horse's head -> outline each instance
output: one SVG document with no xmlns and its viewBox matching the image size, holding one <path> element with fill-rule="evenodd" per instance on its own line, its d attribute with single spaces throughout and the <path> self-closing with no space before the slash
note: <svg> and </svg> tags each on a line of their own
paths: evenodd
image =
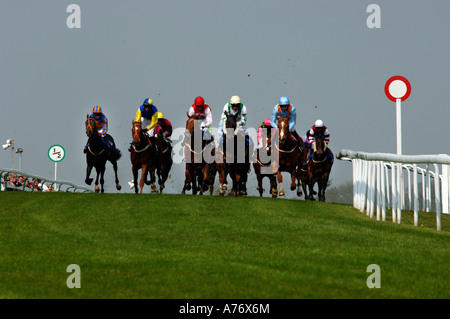
<svg viewBox="0 0 450 319">
<path fill-rule="evenodd" d="M 320 155 L 324 154 L 325 151 L 327 147 L 327 143 L 325 141 L 324 134 L 322 133 L 315 134 L 314 152 L 318 155 L 320 156 Z"/>
<path fill-rule="evenodd" d="M 143 136 L 142 129 L 142 123 L 139 121 L 137 122 L 133 120 L 132 122 L 133 128 L 132 126 L 132 131 L 133 143 L 136 144 L 140 143 L 141 139 L 141 136 Z"/>
<path fill-rule="evenodd" d="M 186 122 L 186 131 L 191 133 L 191 134 L 196 130 L 200 130 L 201 128 L 201 122 L 202 122 L 199 115 L 198 114 L 194 114 L 191 116 L 190 117 L 189 113 L 186 113 L 188 118 Z"/>
<path fill-rule="evenodd" d="M 90 137 L 94 135 L 97 134 L 97 129 L 94 118 L 89 117 L 89 114 L 87 114 L 87 117 L 85 123 L 86 134 L 89 138 Z"/>
<path fill-rule="evenodd" d="M 237 127 L 237 119 L 238 113 L 237 113 L 234 115 L 231 114 L 226 111 L 225 112 L 226 118 L 225 127 L 228 128 L 236 129 Z"/>
<path fill-rule="evenodd" d="M 282 117 L 277 116 L 278 126 L 278 131 L 280 144 L 283 144 L 290 135 L 289 130 L 289 122 L 290 116 L 286 117 L 282 116 Z"/>
<path fill-rule="evenodd" d="M 232 136 L 236 135 L 235 134 L 235 131 L 237 127 L 237 121 L 238 113 L 237 113 L 234 115 L 231 114 L 226 111 L 225 110 L 226 119 L 225 124 L 225 128 L 227 131 L 223 133 L 227 134 L 229 130 L 227 129 L 231 129 L 233 134 Z M 229 138 L 229 136 L 226 137 Z"/>
</svg>

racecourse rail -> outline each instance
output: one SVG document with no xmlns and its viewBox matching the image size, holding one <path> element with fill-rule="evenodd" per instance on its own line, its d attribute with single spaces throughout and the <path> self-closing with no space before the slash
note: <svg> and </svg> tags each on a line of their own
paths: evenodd
<svg viewBox="0 0 450 319">
<path fill-rule="evenodd" d="M 400 224 L 402 209 L 414 210 L 414 225 L 418 226 L 420 204 L 419 198 L 418 175 L 422 176 L 422 211 L 430 212 L 432 208 L 432 188 L 431 179 L 434 179 L 434 195 L 436 218 L 436 229 L 441 231 L 441 213 L 449 214 L 450 206 L 450 189 L 449 184 L 450 178 L 450 156 L 445 154 L 433 155 L 401 155 L 385 153 L 368 153 L 343 149 L 335 156 L 341 160 L 351 161 L 353 170 L 353 206 L 373 218 L 376 203 L 376 220 L 386 220 L 386 208 L 392 209 L 392 221 Z M 413 194 L 411 190 L 411 172 L 413 176 Z M 405 171 L 408 177 L 407 188 L 405 186 Z M 442 174 L 440 174 L 439 165 L 442 165 Z M 419 168 L 418 163 L 426 166 Z M 406 197 L 408 197 L 408 205 L 406 205 Z M 433 167 L 434 171 L 429 170 Z"/>
<path fill-rule="evenodd" d="M 75 193 L 78 192 L 85 193 L 94 192 L 91 189 L 73 184 L 73 183 L 65 181 L 59 181 L 23 172 L 18 170 L 10 169 L 5 169 L 0 167 L 0 180 L 1 184 L 0 191 L 14 190 L 29 191 L 34 192 L 32 191 L 42 192 L 44 187 L 40 187 L 40 190 L 35 189 L 35 184 L 37 180 L 41 180 L 42 186 L 45 183 L 51 184 L 49 186 L 52 191 L 56 191 L 71 192 Z M 8 175 L 15 173 L 23 176 L 27 179 L 32 178 L 36 180 L 34 181 L 31 188 L 26 186 L 26 183 L 19 187 L 15 187 L 8 185 L 7 179 Z"/>
</svg>

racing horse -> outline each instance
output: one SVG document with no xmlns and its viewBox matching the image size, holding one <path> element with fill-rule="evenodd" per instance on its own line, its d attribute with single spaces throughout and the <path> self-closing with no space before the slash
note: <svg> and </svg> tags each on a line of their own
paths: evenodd
<svg viewBox="0 0 450 319">
<path fill-rule="evenodd" d="M 168 177 L 170 171 L 173 164 L 173 150 L 170 141 L 166 140 L 163 136 L 159 134 L 155 134 L 155 142 L 159 151 L 159 155 L 157 158 L 156 167 L 156 171 L 158 179 L 159 188 L 159 192 L 162 193 L 165 187 L 165 183 Z"/>
<path fill-rule="evenodd" d="M 107 161 L 110 161 L 114 169 L 115 177 L 116 189 L 120 191 L 121 187 L 119 183 L 117 169 L 118 171 L 117 161 L 121 158 L 121 154 L 120 150 L 116 148 L 114 140 L 108 133 L 107 138 L 113 146 L 112 149 L 107 147 L 98 133 L 94 118 L 89 117 L 89 113 L 86 118 L 85 127 L 86 134 L 88 137 L 88 146 L 86 154 L 86 158 L 87 166 L 85 182 L 86 184 L 91 185 L 93 180 L 90 176 L 92 168 L 95 167 L 97 175 L 95 181 L 95 192 L 99 192 L 104 193 L 104 175 Z M 99 186 L 99 177 L 100 179 L 100 189 Z"/>
<path fill-rule="evenodd" d="M 211 139 L 207 138 L 201 127 L 201 117 L 197 114 L 190 115 L 186 113 L 188 118 L 186 122 L 185 137 L 183 142 L 184 146 L 184 155 L 186 163 L 185 172 L 185 179 L 182 194 L 192 189 L 192 194 L 196 195 L 198 191 L 200 195 L 209 188 L 211 194 L 216 172 L 215 165 L 215 151 L 214 144 Z"/>
<path fill-rule="evenodd" d="M 291 183 L 290 188 L 293 192 L 297 187 L 297 196 L 302 197 L 301 181 L 296 171 L 301 163 L 302 154 L 305 150 L 303 140 L 300 140 L 301 147 L 299 148 L 296 140 L 289 131 L 289 122 L 290 116 L 287 117 L 283 116 L 277 116 L 278 124 L 278 142 L 273 143 L 279 154 L 279 166 L 277 174 L 278 183 L 280 187 L 279 196 L 284 196 L 285 194 L 282 183 L 283 181 L 282 172 L 288 172 L 291 177 Z M 296 181 L 298 181 L 298 188 L 296 182 Z"/>
<path fill-rule="evenodd" d="M 257 149 L 253 163 L 253 167 L 256 175 L 257 176 L 258 186 L 257 188 L 261 198 L 264 192 L 263 185 L 263 181 L 264 177 L 269 178 L 270 183 L 272 198 L 276 198 L 278 194 L 277 187 L 277 177 L 278 163 L 276 159 L 272 159 L 272 128 L 264 129 L 262 135 L 262 144 L 261 148 Z"/>
<path fill-rule="evenodd" d="M 144 184 L 151 185 L 152 192 L 156 192 L 155 177 L 155 171 L 157 159 L 153 151 L 153 146 L 151 141 L 144 133 L 142 129 L 142 123 L 138 121 L 132 120 L 132 136 L 133 140 L 130 154 L 130 158 L 132 165 L 135 193 L 143 193 Z M 139 191 L 137 182 L 139 171 L 141 168 L 141 178 L 139 184 Z M 148 175 L 150 175 L 150 181 L 146 180 Z"/>
<path fill-rule="evenodd" d="M 313 145 L 312 155 L 308 163 L 309 194 L 308 199 L 311 200 L 315 200 L 314 195 L 313 197 L 314 192 L 313 189 L 316 182 L 318 185 L 318 193 L 319 201 L 325 201 L 325 192 L 328 185 L 329 176 L 334 160 L 334 156 L 331 150 L 327 147 L 327 143 L 325 142 L 323 134 L 317 134 L 315 137 L 315 142 Z"/>
<path fill-rule="evenodd" d="M 225 135 L 225 142 L 221 144 L 222 146 L 221 151 L 216 159 L 217 164 L 217 169 L 219 173 L 220 191 L 220 195 L 224 195 L 225 191 L 224 186 L 226 183 L 226 178 L 227 174 L 231 177 L 233 184 L 230 194 L 236 197 L 239 195 L 246 196 L 247 194 L 247 190 L 246 186 L 249 170 L 250 172 L 250 161 L 249 154 L 253 154 L 253 149 L 249 149 L 254 145 L 249 140 L 246 144 L 246 137 L 242 131 L 236 132 L 237 124 L 237 118 L 238 114 L 232 115 L 225 111 L 226 119 L 225 126 L 226 130 Z"/>
</svg>

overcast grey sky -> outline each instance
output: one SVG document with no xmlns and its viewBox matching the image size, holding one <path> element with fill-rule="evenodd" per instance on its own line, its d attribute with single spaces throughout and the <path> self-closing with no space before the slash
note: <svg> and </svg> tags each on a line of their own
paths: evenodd
<svg viewBox="0 0 450 319">
<path fill-rule="evenodd" d="M 54 178 L 54 164 L 47 156 L 48 148 L 54 144 L 61 144 L 66 150 L 66 158 L 58 164 L 58 179 L 84 186 L 86 162 L 82 150 L 86 142 L 84 120 L 94 105 L 101 105 L 109 121 L 109 130 L 124 155 L 119 164 L 119 176 L 124 192 L 130 192 L 127 182 L 132 177 L 128 149 L 131 138 L 131 122 L 139 105 L 150 96 L 158 108 L 176 127 L 184 127 L 187 109 L 198 95 L 202 95 L 213 109 L 213 127 L 217 127 L 222 108 L 232 95 L 238 94 L 249 110 L 248 127 L 255 127 L 270 115 L 280 96 L 286 95 L 297 108 L 297 130 L 302 136 L 316 119 L 322 119 L 331 131 L 330 147 L 336 155 L 341 149 L 369 152 L 396 153 L 396 137 L 395 106 L 384 94 L 384 83 L 393 75 L 403 75 L 411 82 L 412 92 L 408 100 L 402 103 L 403 154 L 449 154 L 447 138 L 450 134 L 447 98 L 450 87 L 450 42 L 448 37 L 450 2 L 445 0 L 424 1 L 404 0 L 388 1 L 328 0 L 302 1 L 237 0 L 225 1 L 206 0 L 124 1 L 49 0 L 45 1 L 1 0 L 0 5 L 0 35 L 2 46 L 0 53 L 0 137 L 2 144 L 9 138 L 15 139 L 15 148 L 24 148 L 22 168 L 24 172 Z M 334 187 L 351 180 L 351 163 L 336 160 L 331 176 Z M 184 164 L 174 165 L 167 192 L 180 194 L 184 173 Z M 72 2 L 81 7 L 81 28 L 68 29 L 66 22 L 69 14 L 65 11 Z M 381 28 L 369 28 L 365 20 L 372 14 L 365 11 L 371 3 L 380 6 Z M 108 164 L 106 172 L 106 192 L 115 192 L 112 167 Z M 11 152 L 0 149 L 0 167 L 11 168 Z M 18 168 L 19 157 L 15 155 L 14 167 Z M 249 179 L 256 180 L 253 170 Z"/>
</svg>

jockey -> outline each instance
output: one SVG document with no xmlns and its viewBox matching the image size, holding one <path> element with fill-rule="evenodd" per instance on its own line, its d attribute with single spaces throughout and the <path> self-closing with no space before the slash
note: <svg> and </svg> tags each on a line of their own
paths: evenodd
<svg viewBox="0 0 450 319">
<path fill-rule="evenodd" d="M 191 116 L 195 114 L 199 115 L 199 117 L 202 121 L 201 126 L 203 133 L 206 135 L 207 139 L 213 139 L 213 137 L 211 133 L 211 126 L 213 121 L 211 109 L 209 105 L 205 104 L 203 97 L 199 96 L 195 98 L 195 100 L 191 107 L 190 107 L 188 112 L 189 116 Z"/>
<path fill-rule="evenodd" d="M 296 121 L 296 109 L 294 105 L 292 105 L 287 97 L 284 96 L 279 99 L 279 103 L 274 106 L 271 119 L 271 124 L 273 128 L 278 128 L 277 116 L 282 116 L 289 117 L 289 131 L 294 137 L 297 141 L 298 145 L 301 146 L 300 139 L 298 134 L 295 129 Z"/>
<path fill-rule="evenodd" d="M 263 131 L 264 129 L 266 130 L 266 134 L 273 134 L 275 130 L 275 129 L 272 128 L 271 124 L 271 120 L 270 118 L 266 118 L 259 126 L 257 132 L 257 138 L 258 144 L 257 149 L 263 147 L 262 142 L 263 135 Z M 269 130 L 270 128 L 270 132 Z"/>
<path fill-rule="evenodd" d="M 308 134 L 309 133 L 308 139 L 308 143 L 311 145 L 309 153 L 308 156 L 308 163 L 311 158 L 313 153 L 314 152 L 310 150 L 313 149 L 314 149 L 315 140 L 315 136 L 319 134 L 321 134 L 324 136 L 324 140 L 328 146 L 329 143 L 330 139 L 330 134 L 327 127 L 324 124 L 322 120 L 318 119 L 315 123 L 307 133 Z M 327 147 L 325 151 L 326 154 L 330 157 L 332 161 L 334 160 L 333 156 L 330 152 L 328 147 Z"/>
<path fill-rule="evenodd" d="M 113 145 L 112 145 L 107 137 L 108 127 L 108 120 L 106 116 L 102 113 L 102 109 L 99 105 L 95 105 L 89 118 L 93 118 L 98 131 L 98 135 L 102 138 L 103 141 L 108 148 L 113 148 Z M 87 150 L 89 142 L 88 140 L 83 152 L 87 154 Z"/>
<path fill-rule="evenodd" d="M 171 122 L 167 119 L 165 119 L 163 114 L 161 112 L 157 112 L 157 125 L 156 125 L 154 130 L 155 132 L 155 136 L 161 136 L 165 142 L 166 142 L 169 146 L 172 141 L 171 142 L 170 137 L 172 134 L 172 126 Z"/>
<path fill-rule="evenodd" d="M 141 121 L 144 133 L 149 137 L 152 137 L 154 134 L 154 128 L 157 123 L 157 109 L 153 102 L 151 98 L 146 98 L 143 103 L 138 109 L 136 113 L 135 119 L 136 123 Z"/>
<path fill-rule="evenodd" d="M 142 130 L 145 135 L 151 139 L 153 138 L 154 134 L 154 128 L 157 123 L 157 109 L 153 102 L 151 98 L 146 98 L 143 103 L 138 109 L 135 116 L 135 122 L 141 122 L 143 128 Z M 158 151 L 155 143 L 152 143 L 156 152 Z M 130 145 L 128 151 L 132 152 L 131 151 L 132 146 Z"/>
<path fill-rule="evenodd" d="M 231 97 L 230 102 L 226 103 L 223 108 L 222 115 L 219 124 L 218 130 L 219 138 L 222 138 L 222 142 L 225 142 L 226 122 L 227 118 L 225 112 L 234 116 L 234 115 L 238 114 L 237 117 L 237 129 L 241 131 L 246 138 L 246 144 L 248 145 L 250 144 L 250 140 L 248 136 L 246 127 L 247 117 L 247 109 L 245 105 L 241 101 L 239 96 L 236 95 Z"/>
</svg>

